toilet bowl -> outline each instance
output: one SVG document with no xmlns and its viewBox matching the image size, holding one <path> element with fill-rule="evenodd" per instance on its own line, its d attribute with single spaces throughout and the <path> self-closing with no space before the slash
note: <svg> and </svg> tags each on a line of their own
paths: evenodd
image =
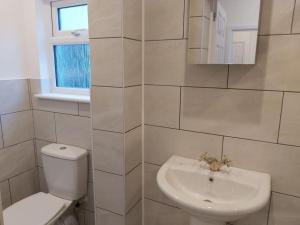
<svg viewBox="0 0 300 225">
<path fill-rule="evenodd" d="M 56 225 L 60 224 L 67 225 L 77 225 L 77 223 L 72 215 L 62 218 L 63 215 L 81 198 L 87 193 L 87 151 L 83 149 L 71 146 L 56 144 L 51 144 L 42 148 L 41 152 L 46 182 L 49 190 L 49 193 L 40 192 L 30 196 L 12 205 L 3 211 L 4 225 Z"/>
</svg>

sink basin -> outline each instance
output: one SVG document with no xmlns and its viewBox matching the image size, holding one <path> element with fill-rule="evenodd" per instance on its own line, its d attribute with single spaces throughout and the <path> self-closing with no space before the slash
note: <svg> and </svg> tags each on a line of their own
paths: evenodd
<svg viewBox="0 0 300 225">
<path fill-rule="evenodd" d="M 256 212 L 265 207 L 269 200 L 271 191 L 271 179 L 269 174 L 261 173 L 232 167 L 230 168 L 225 167 L 221 172 L 211 172 L 206 164 L 197 160 L 189 159 L 177 156 L 172 156 L 160 169 L 157 175 L 157 182 L 159 187 L 164 194 L 190 215 L 190 225 L 223 225 L 227 222 L 232 222 L 240 219 L 248 215 Z"/>
</svg>

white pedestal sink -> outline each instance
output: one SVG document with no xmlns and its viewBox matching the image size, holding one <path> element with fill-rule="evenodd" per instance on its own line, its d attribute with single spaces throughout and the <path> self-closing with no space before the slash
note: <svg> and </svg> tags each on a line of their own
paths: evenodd
<svg viewBox="0 0 300 225">
<path fill-rule="evenodd" d="M 263 208 L 269 201 L 271 190 L 271 180 L 270 175 L 236 168 L 223 169 L 225 171 L 215 172 L 210 171 L 206 165 L 197 160 L 189 159 L 177 156 L 172 156 L 160 169 L 157 176 L 157 183 L 164 194 L 172 200 L 182 209 L 190 215 L 190 225 L 223 225 L 227 222 L 232 222 L 240 219 L 248 215 L 256 212 Z"/>
</svg>

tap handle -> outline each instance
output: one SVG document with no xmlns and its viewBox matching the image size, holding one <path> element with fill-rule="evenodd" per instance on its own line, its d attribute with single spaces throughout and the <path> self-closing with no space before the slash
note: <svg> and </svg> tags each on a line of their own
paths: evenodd
<svg viewBox="0 0 300 225">
<path fill-rule="evenodd" d="M 227 166 L 227 167 L 231 167 L 232 165 L 232 160 L 230 160 L 225 154 L 223 157 L 222 163 L 223 161 L 223 164 Z"/>
</svg>

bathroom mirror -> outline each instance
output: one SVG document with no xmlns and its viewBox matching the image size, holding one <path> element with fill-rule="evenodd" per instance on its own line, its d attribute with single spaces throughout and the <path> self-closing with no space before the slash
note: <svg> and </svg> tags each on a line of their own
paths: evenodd
<svg viewBox="0 0 300 225">
<path fill-rule="evenodd" d="M 188 44 L 188 64 L 255 64 L 260 8 L 261 0 L 190 0 Z"/>
</svg>

